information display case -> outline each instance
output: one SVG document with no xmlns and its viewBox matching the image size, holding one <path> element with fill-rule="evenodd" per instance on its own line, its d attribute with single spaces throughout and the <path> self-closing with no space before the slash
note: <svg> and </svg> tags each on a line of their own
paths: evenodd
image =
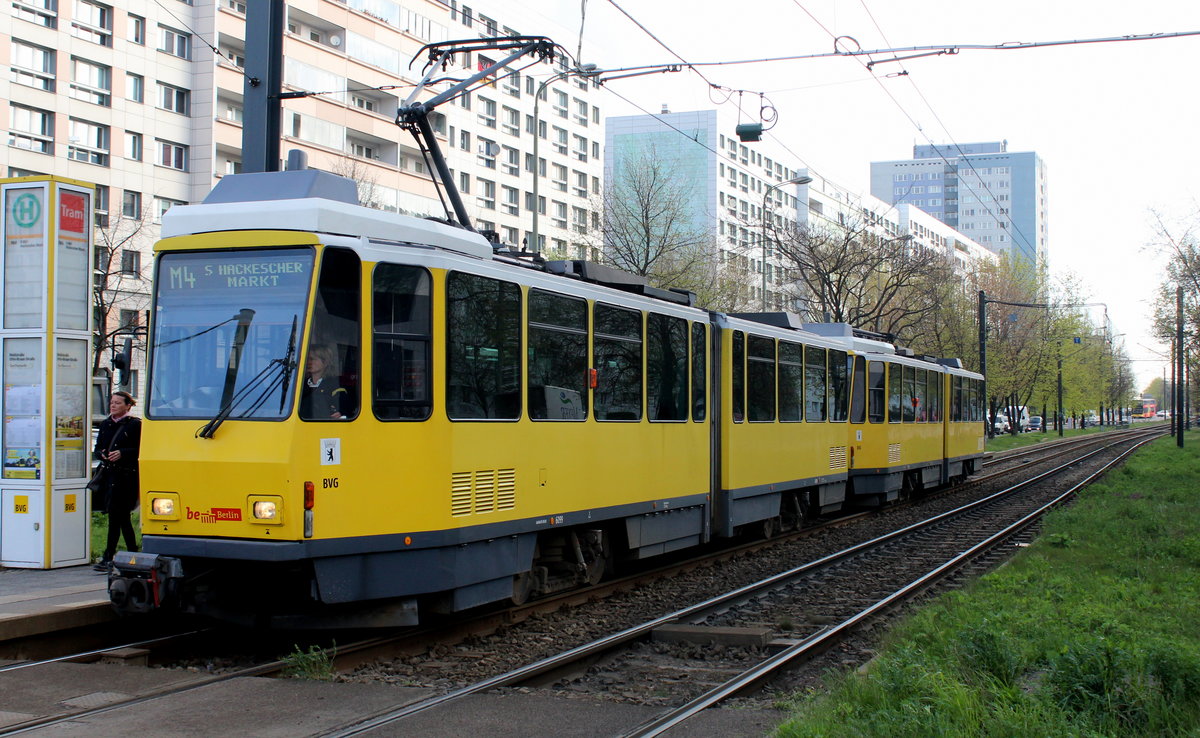
<svg viewBox="0 0 1200 738">
<path fill-rule="evenodd" d="M 87 563 L 90 553 L 90 503 L 86 487 L 90 469 L 91 412 L 88 406 L 90 396 L 93 190 L 89 183 L 54 177 L 0 178 L 0 204 L 3 208 L 0 269 L 0 421 L 0 566 L 50 568 Z"/>
</svg>

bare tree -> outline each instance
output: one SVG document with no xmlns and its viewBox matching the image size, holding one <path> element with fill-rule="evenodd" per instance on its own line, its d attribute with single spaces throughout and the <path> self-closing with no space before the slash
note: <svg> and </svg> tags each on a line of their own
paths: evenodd
<svg viewBox="0 0 1200 738">
<path fill-rule="evenodd" d="M 1155 334 L 1162 340 L 1168 342 L 1175 336 L 1177 317 L 1177 288 L 1182 286 L 1184 295 L 1185 345 L 1193 355 L 1198 354 L 1197 326 L 1200 326 L 1200 241 L 1196 234 L 1194 225 L 1171 226 L 1164 222 L 1161 216 L 1155 216 L 1158 241 L 1155 247 L 1164 250 L 1168 257 L 1165 278 L 1161 280 L 1154 304 L 1154 320 Z"/>
<path fill-rule="evenodd" d="M 923 325 L 939 307 L 931 287 L 947 283 L 953 276 L 952 266 L 944 254 L 913 243 L 909 237 L 891 238 L 881 236 L 864 222 L 848 222 L 844 224 L 787 224 L 768 235 L 775 243 L 783 264 L 785 280 L 791 283 L 794 303 L 812 320 L 850 323 L 854 326 L 900 337 L 910 342 L 924 333 Z"/>
<path fill-rule="evenodd" d="M 378 189 L 375 175 L 371 167 L 355 157 L 345 155 L 333 158 L 329 171 L 333 174 L 353 180 L 357 187 L 359 203 L 365 207 L 382 210 L 386 207 Z"/>
<path fill-rule="evenodd" d="M 106 352 L 114 347 L 115 339 L 133 335 L 138 328 L 144 328 L 143 317 L 150 304 L 150 254 L 149 243 L 153 237 L 147 212 L 143 211 L 136 217 L 127 216 L 122 213 L 110 218 L 104 226 L 95 228 L 94 246 L 95 250 L 94 276 L 92 298 L 95 320 L 95 346 L 92 371 L 96 375 L 103 365 Z"/>
<path fill-rule="evenodd" d="M 717 238 L 711 225 L 712 218 L 695 186 L 697 178 L 688 176 L 668 158 L 657 156 L 652 145 L 642 150 L 628 152 L 620 160 L 615 174 L 610 176 L 603 201 L 592 206 L 604 215 L 599 233 L 606 261 L 616 267 L 647 278 L 652 286 L 688 290 L 696 293 L 699 304 L 711 309 L 729 312 L 744 311 L 750 307 L 753 276 L 748 263 L 733 254 L 723 261 Z"/>
<path fill-rule="evenodd" d="M 1154 332 L 1162 342 L 1175 346 L 1178 317 L 1177 291 L 1182 287 L 1183 309 L 1183 346 L 1186 365 L 1184 378 L 1195 377 L 1200 367 L 1200 239 L 1196 234 L 1196 224 L 1168 225 L 1161 216 L 1155 214 L 1158 240 L 1154 247 L 1165 250 L 1168 256 L 1165 278 L 1161 280 L 1153 305 Z M 1173 399 L 1163 395 L 1161 407 L 1171 407 Z"/>
<path fill-rule="evenodd" d="M 603 218 L 601 232 L 606 259 L 613 265 L 626 271 L 646 277 L 655 285 L 666 288 L 680 286 L 690 273 L 701 270 L 715 258 L 715 240 L 711 228 L 700 218 L 692 179 L 681 177 L 675 167 L 667 160 L 654 156 L 652 147 L 637 155 L 626 157 L 608 183 L 602 207 Z"/>
</svg>

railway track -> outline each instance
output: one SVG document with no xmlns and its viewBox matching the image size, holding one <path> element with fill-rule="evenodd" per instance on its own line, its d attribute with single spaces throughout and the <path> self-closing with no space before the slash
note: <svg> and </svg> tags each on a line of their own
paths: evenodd
<svg viewBox="0 0 1200 738">
<path fill-rule="evenodd" d="M 819 618 L 772 614 L 763 610 L 746 618 L 757 626 L 736 625 L 733 612 L 750 612 L 746 603 L 768 601 L 762 591 L 796 588 L 796 577 L 814 577 L 818 568 L 845 570 L 848 564 L 836 562 L 849 551 L 865 551 L 887 545 L 889 553 L 873 555 L 896 559 L 899 543 L 872 534 L 874 529 L 902 526 L 908 536 L 919 535 L 913 525 L 898 519 L 902 516 L 948 518 L 949 512 L 929 516 L 928 508 L 972 496 L 991 497 L 985 487 L 1010 474 L 1028 474 L 1039 464 L 1030 453 L 1023 462 L 982 476 L 965 486 L 918 501 L 904 510 L 898 508 L 831 521 L 769 541 L 750 542 L 718 554 L 692 558 L 577 592 L 501 612 L 484 614 L 430 628 L 356 641 L 339 647 L 330 657 L 337 671 L 359 670 L 349 680 L 362 680 L 362 672 L 381 662 L 452 660 L 454 653 L 490 652 L 475 665 L 481 670 L 491 669 L 496 676 L 471 678 L 471 670 L 437 680 L 441 695 L 377 717 L 374 722 L 341 728 L 328 735 L 355 735 L 487 690 L 523 684 L 569 683 L 586 693 L 587 665 L 640 641 L 644 650 L 657 648 L 645 645 L 650 635 L 667 624 L 700 623 L 702 628 L 736 628 L 776 626 L 784 619 L 797 624 L 782 638 L 777 638 L 769 647 L 782 653 L 807 645 L 781 662 L 790 664 L 811 654 L 827 638 L 853 629 L 854 625 L 835 626 L 827 607 L 810 606 Z M 610 600 L 649 599 L 659 584 L 692 574 L 713 585 L 735 578 L 718 575 L 728 569 L 738 569 L 742 578 L 755 571 L 770 571 L 789 570 L 732 588 L 721 597 L 696 596 L 671 584 L 666 599 L 699 599 L 701 604 L 638 621 L 623 628 L 619 618 L 599 617 L 598 628 L 614 622 L 606 638 L 585 638 L 580 644 L 508 669 L 490 659 L 492 650 L 513 650 L 512 642 L 530 640 L 515 631 L 537 631 L 539 622 L 554 630 L 565 614 Z M 276 675 L 288 665 L 287 660 L 276 660 L 194 677 L 106 705 L 42 717 L 0 729 L 0 735 L 19 734 L 73 720 L 96 717 L 117 710 L 238 677 Z M 704 681 L 713 682 L 712 674 L 730 676 L 711 686 L 713 690 L 754 669 L 765 669 L 757 652 L 769 650 L 765 647 L 740 651 L 737 659 L 725 659 Z M 1128 432 L 1084 437 L 1069 445 L 1040 448 L 1039 457 L 1060 456 L 1072 448 L 1093 447 L 1105 441 L 1143 437 L 1147 433 Z M 794 549 L 761 566 L 747 566 L 764 552 L 789 546 Z M 813 560 L 808 569 L 779 566 L 779 560 Z M 870 538 L 844 546 L 835 554 L 827 553 L 832 545 L 866 536 Z M 669 611 L 659 597 L 657 613 Z M 629 607 L 633 615 L 643 611 L 642 605 Z M 873 525 L 854 533 L 848 532 L 869 522 Z M 86 655 L 74 654 L 54 659 L 60 661 Z M 958 540 L 950 548 L 970 548 Z M 15 668 L 28 669 L 39 665 L 31 662 Z M 866 606 L 857 606 L 852 614 L 866 612 Z M 160 644 L 129 644 L 153 649 Z M 1079 462 L 1072 460 L 1059 465 L 1067 468 Z M 807 585 L 815 593 L 823 586 Z M 576 619 L 597 620 L 591 614 Z M 824 538 L 820 546 L 809 542 Z"/>
<path fill-rule="evenodd" d="M 659 735 L 693 717 L 701 711 L 757 687 L 789 667 L 793 662 L 805 659 L 830 648 L 863 624 L 892 612 L 917 595 L 956 577 L 989 569 L 999 560 L 1007 557 L 1002 548 L 1014 544 L 1027 544 L 1034 534 L 1041 519 L 1047 512 L 1073 498 L 1077 491 L 1124 459 L 1145 441 L 1129 441 L 1129 448 L 1105 461 L 1101 467 L 1066 487 L 1045 493 L 1026 494 L 1017 504 L 1007 504 L 999 511 L 1000 499 L 973 503 L 962 510 L 942 515 L 917 529 L 898 531 L 896 537 L 906 536 L 912 539 L 907 548 L 917 548 L 904 571 L 888 572 L 872 602 L 857 610 L 853 608 L 838 620 L 800 639 L 793 645 L 745 670 L 713 689 L 628 732 L 626 736 L 646 737 Z M 1044 478 L 1045 474 L 1000 494 L 1007 496 L 1018 492 Z M 918 574 L 897 588 L 894 582 L 903 580 L 911 573 Z M 889 541 L 884 548 L 890 548 L 900 541 Z M 1104 453 L 1102 449 L 1090 452 L 1088 456 Z M 904 551 L 892 549 L 894 553 L 904 557 Z"/>
</svg>

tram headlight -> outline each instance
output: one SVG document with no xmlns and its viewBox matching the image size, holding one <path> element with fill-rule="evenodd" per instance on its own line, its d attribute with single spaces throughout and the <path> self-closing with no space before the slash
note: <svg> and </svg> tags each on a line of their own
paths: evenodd
<svg viewBox="0 0 1200 738">
<path fill-rule="evenodd" d="M 249 497 L 248 501 L 249 521 L 255 524 L 266 525 L 281 525 L 284 521 L 284 509 L 283 498 L 276 496 L 254 495 Z"/>
<path fill-rule="evenodd" d="M 149 501 L 149 512 L 147 517 L 159 520 L 178 520 L 180 507 L 177 493 L 150 491 L 148 495 Z"/>
</svg>

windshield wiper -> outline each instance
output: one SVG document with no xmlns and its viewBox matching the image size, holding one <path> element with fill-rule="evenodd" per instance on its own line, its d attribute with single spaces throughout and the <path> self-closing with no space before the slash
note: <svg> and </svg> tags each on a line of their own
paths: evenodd
<svg viewBox="0 0 1200 738">
<path fill-rule="evenodd" d="M 295 352 L 298 316 L 294 314 L 287 350 L 283 359 L 283 366 L 284 372 L 282 380 L 282 389 L 280 397 L 280 401 L 279 412 L 282 413 L 287 399 L 287 394 L 289 387 Z"/>
<path fill-rule="evenodd" d="M 255 412 L 278 390 L 282 387 L 281 411 L 286 398 L 291 375 L 295 368 L 295 351 L 298 316 L 294 315 L 292 328 L 288 349 L 283 358 L 272 359 L 259 373 L 252 378 L 225 403 L 214 417 L 196 433 L 197 437 L 212 438 L 219 426 L 230 417 L 235 409 L 266 381 L 270 380 L 253 401 L 249 408 L 238 417 L 244 417 Z"/>
<path fill-rule="evenodd" d="M 241 356 L 247 336 L 250 324 L 255 314 L 254 309 L 242 308 L 236 317 L 237 323 L 229 355 L 221 403 L 221 408 L 218 412 L 198 433 L 199 437 L 210 438 L 232 407 L 235 399 L 235 391 L 237 375 Z"/>
<path fill-rule="evenodd" d="M 237 318 L 237 323 L 227 364 L 227 368 L 222 396 L 222 405 L 228 404 L 233 397 L 242 353 L 248 333 L 250 324 L 255 314 L 254 309 L 244 308 L 239 311 Z"/>
</svg>

